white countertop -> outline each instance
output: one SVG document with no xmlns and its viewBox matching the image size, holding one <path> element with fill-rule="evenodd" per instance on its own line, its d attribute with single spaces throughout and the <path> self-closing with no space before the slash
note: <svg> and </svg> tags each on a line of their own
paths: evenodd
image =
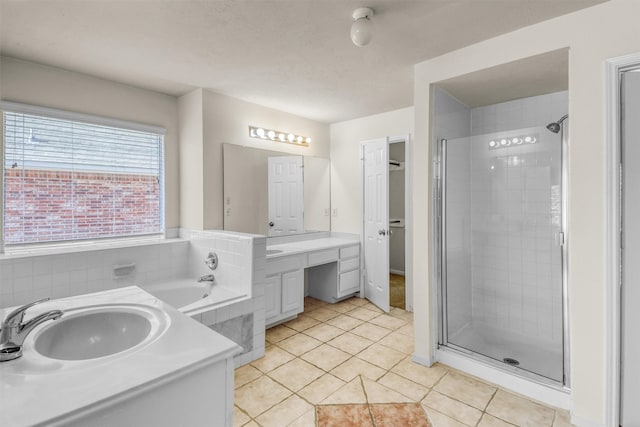
<svg viewBox="0 0 640 427">
<path fill-rule="evenodd" d="M 49 301 L 30 308 L 25 317 L 26 321 L 39 313 L 55 309 L 70 310 L 78 307 L 111 304 L 132 304 L 148 306 L 160 313 L 169 325 L 164 333 L 148 344 L 122 353 L 90 360 L 70 361 L 46 358 L 35 351 L 33 341 L 40 329 L 45 328 L 49 321 L 38 327 L 26 338 L 23 357 L 15 360 L 0 363 L 0 425 L 12 426 L 57 425 L 66 419 L 88 413 L 98 406 L 102 408 L 118 400 L 152 387 L 166 380 L 233 356 L 240 348 L 237 344 L 197 322 L 139 288 L 132 286 L 124 288 Z M 4 317 L 11 309 L 0 310 L 0 316 Z"/>
<path fill-rule="evenodd" d="M 267 244 L 267 259 L 275 258 L 302 253 L 305 253 L 320 250 L 349 246 L 360 243 L 358 235 L 354 235 L 354 237 L 347 236 L 314 238 L 277 244 Z M 280 251 L 276 253 L 269 251 Z"/>
</svg>

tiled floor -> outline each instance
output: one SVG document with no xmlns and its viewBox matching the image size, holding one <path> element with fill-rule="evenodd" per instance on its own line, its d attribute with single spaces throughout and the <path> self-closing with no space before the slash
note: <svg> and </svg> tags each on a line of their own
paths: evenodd
<svg viewBox="0 0 640 427">
<path fill-rule="evenodd" d="M 520 426 L 551 427 L 570 427 L 568 413 L 541 405 L 439 364 L 429 368 L 413 363 L 410 357 L 413 351 L 413 315 L 395 307 L 388 315 L 364 299 L 353 298 L 334 305 L 307 298 L 304 312 L 296 319 L 266 331 L 266 356 L 235 371 L 235 388 L 234 426 L 300 426 L 426 426 L 425 417 L 433 427 L 477 426 L 482 427 Z"/>
</svg>

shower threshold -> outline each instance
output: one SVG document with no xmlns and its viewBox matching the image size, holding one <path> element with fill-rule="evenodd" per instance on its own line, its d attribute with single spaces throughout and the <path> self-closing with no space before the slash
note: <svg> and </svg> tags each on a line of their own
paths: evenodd
<svg viewBox="0 0 640 427">
<path fill-rule="evenodd" d="M 552 406 L 564 409 L 570 409 L 570 389 L 560 383 L 524 370 L 484 356 L 451 346 L 440 346 L 435 350 L 436 361 L 443 364 L 504 388 Z"/>
</svg>

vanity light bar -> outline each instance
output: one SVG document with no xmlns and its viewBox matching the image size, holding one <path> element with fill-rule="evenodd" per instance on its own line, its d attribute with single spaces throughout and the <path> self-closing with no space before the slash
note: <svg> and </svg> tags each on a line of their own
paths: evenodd
<svg viewBox="0 0 640 427">
<path fill-rule="evenodd" d="M 526 144 L 533 144 L 538 143 L 537 136 L 533 135 L 523 135 L 525 136 L 520 136 L 505 138 L 494 139 L 489 141 L 488 145 L 489 149 L 497 149 Z"/>
<path fill-rule="evenodd" d="M 261 127 L 249 126 L 249 137 L 263 139 L 303 146 L 308 146 L 311 141 L 311 138 L 291 133 L 273 130 L 266 129 Z"/>
</svg>

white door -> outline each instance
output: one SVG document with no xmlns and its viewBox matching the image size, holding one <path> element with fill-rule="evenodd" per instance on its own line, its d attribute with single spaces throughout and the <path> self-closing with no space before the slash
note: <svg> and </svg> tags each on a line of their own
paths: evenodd
<svg viewBox="0 0 640 427">
<path fill-rule="evenodd" d="M 623 274 L 621 294 L 621 305 L 622 309 L 621 328 L 622 343 L 621 356 L 621 411 L 620 424 L 624 427 L 640 426 L 640 362 L 640 332 L 638 328 L 640 322 L 640 262 L 640 204 L 640 190 L 637 184 L 640 182 L 640 114 L 640 71 L 623 73 L 622 99 L 623 103 L 622 116 L 623 189 L 623 222 L 624 235 L 622 259 L 623 267 Z"/>
<path fill-rule="evenodd" d="M 363 171 L 364 177 L 364 259 L 365 281 L 365 297 L 387 313 L 390 309 L 389 296 L 389 238 L 388 233 L 389 229 L 388 206 L 388 138 L 362 142 L 364 163 Z"/>
<path fill-rule="evenodd" d="M 304 209 L 303 186 L 303 156 L 268 157 L 268 188 L 269 236 L 284 235 L 303 232 L 304 224 L 303 213 Z"/>
</svg>

